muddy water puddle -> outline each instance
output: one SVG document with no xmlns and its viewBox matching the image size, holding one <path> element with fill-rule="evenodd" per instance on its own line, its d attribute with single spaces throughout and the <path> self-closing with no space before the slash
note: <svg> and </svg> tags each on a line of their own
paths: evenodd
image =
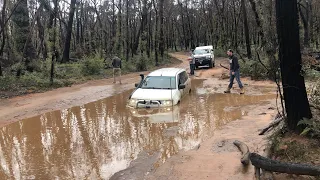
<svg viewBox="0 0 320 180">
<path fill-rule="evenodd" d="M 246 107 L 262 103 L 268 100 L 275 98 L 274 94 L 259 95 L 253 96 L 246 95 L 213 93 L 210 86 L 204 86 L 204 80 L 194 80 L 191 94 L 185 97 L 179 106 L 157 110 L 153 109 L 139 110 L 126 107 L 126 102 L 132 90 L 101 100 L 83 105 L 59 111 L 55 111 L 17 122 L 4 127 L 0 129 L 0 179 L 108 179 L 116 173 L 129 167 L 132 162 L 138 160 L 144 152 L 144 157 L 158 154 L 149 165 L 158 166 L 179 151 L 196 149 L 202 141 L 214 135 L 214 130 L 231 121 L 238 119 L 247 114 L 250 109 Z"/>
</svg>

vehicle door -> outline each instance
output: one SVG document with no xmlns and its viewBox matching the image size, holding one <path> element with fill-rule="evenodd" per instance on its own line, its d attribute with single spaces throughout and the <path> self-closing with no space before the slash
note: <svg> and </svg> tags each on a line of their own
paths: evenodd
<svg viewBox="0 0 320 180">
<path fill-rule="evenodd" d="M 191 80 L 188 75 L 186 71 L 183 72 L 183 73 L 185 77 L 185 82 L 186 88 L 185 89 L 185 93 L 188 94 L 191 88 Z"/>
<path fill-rule="evenodd" d="M 182 96 L 186 95 L 189 91 L 191 85 L 190 80 L 188 77 L 187 73 L 185 72 L 187 71 L 184 71 L 180 73 L 179 76 L 179 82 L 180 84 L 178 85 L 182 84 L 186 86 L 185 89 L 180 89 L 181 94 Z"/>
<path fill-rule="evenodd" d="M 178 89 L 179 87 L 179 86 L 185 84 L 185 79 L 183 73 L 184 72 L 182 72 L 178 74 Z M 184 95 L 184 93 L 185 89 L 180 89 L 179 88 L 180 94 L 181 99 Z"/>
</svg>

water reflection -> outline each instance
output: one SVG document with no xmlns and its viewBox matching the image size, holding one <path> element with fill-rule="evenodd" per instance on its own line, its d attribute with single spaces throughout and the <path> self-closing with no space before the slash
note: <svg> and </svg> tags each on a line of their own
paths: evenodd
<svg viewBox="0 0 320 180">
<path fill-rule="evenodd" d="M 274 98 L 274 95 L 254 96 L 247 96 L 203 93 L 203 81 L 193 81 L 193 91 L 191 95 L 186 97 L 179 106 L 169 110 L 173 119 L 165 119 L 169 117 L 162 116 L 154 121 L 154 116 L 145 116 L 149 113 L 142 113 L 138 116 L 133 114 L 131 110 L 126 107 L 126 101 L 132 90 L 99 101 L 60 111 L 55 111 L 14 123 L 0 129 L 0 179 L 57 179 L 108 179 L 115 173 L 128 167 L 131 161 L 137 158 L 139 153 L 143 151 L 152 152 L 161 152 L 159 162 L 163 162 L 180 150 L 189 150 L 198 145 L 204 138 L 212 136 L 215 128 L 220 127 L 233 120 L 240 118 L 244 113 L 239 107 L 252 104 L 259 103 L 263 100 Z M 172 129 L 177 132 L 170 135 L 165 135 L 165 130 Z M 223 109 L 229 106 L 236 107 L 228 112 Z"/>
</svg>

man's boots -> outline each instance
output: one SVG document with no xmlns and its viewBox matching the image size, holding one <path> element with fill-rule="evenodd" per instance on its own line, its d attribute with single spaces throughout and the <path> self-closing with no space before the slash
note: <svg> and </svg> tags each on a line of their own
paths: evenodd
<svg viewBox="0 0 320 180">
<path fill-rule="evenodd" d="M 230 93 L 231 92 L 229 87 L 228 86 L 227 90 L 224 91 L 224 93 Z"/>
<path fill-rule="evenodd" d="M 245 92 L 244 88 L 241 88 L 240 90 L 240 94 L 244 94 Z"/>
</svg>

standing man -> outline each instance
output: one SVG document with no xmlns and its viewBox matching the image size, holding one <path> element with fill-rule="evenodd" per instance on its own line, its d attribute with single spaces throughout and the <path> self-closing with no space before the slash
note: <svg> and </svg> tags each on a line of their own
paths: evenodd
<svg viewBox="0 0 320 180">
<path fill-rule="evenodd" d="M 194 75 L 195 65 L 195 59 L 192 54 L 194 53 L 191 51 L 191 56 L 188 58 L 190 66 L 190 75 L 194 76 L 192 75 Z"/>
<path fill-rule="evenodd" d="M 240 80 L 240 70 L 239 72 L 240 67 L 238 62 L 238 58 L 233 54 L 233 50 L 229 49 L 227 52 L 228 57 L 229 55 L 230 69 L 229 67 L 230 73 L 230 82 L 226 91 L 223 92 L 226 93 L 230 93 L 230 91 L 233 85 L 234 78 L 236 78 L 236 80 L 238 84 L 240 89 L 241 89 L 240 94 L 244 94 L 244 89 L 241 81 Z"/>
<path fill-rule="evenodd" d="M 116 56 L 114 56 L 112 60 L 113 73 L 113 77 L 114 79 L 113 83 L 116 83 L 116 73 L 118 73 L 120 85 L 121 83 L 122 85 L 121 80 L 121 73 L 122 63 L 120 58 Z"/>
</svg>

